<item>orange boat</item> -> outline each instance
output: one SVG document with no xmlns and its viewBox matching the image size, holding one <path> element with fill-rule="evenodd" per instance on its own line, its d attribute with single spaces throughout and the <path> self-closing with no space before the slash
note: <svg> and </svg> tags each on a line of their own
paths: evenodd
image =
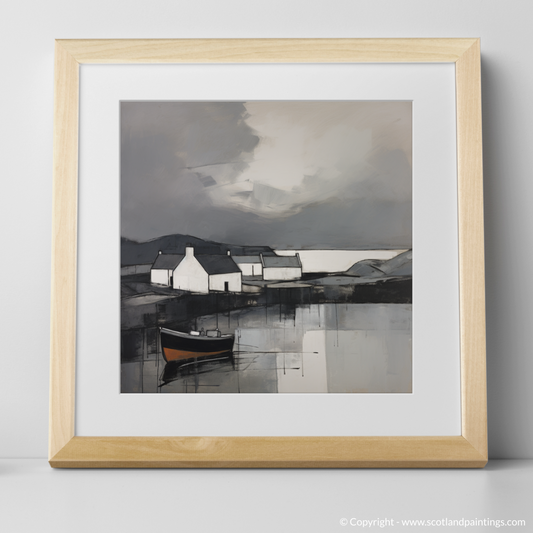
<svg viewBox="0 0 533 533">
<path fill-rule="evenodd" d="M 219 330 L 209 330 L 205 332 L 192 331 L 188 333 L 181 332 L 165 328 L 160 328 L 161 344 L 164 358 L 166 362 L 223 354 L 232 351 L 234 342 L 234 335 L 227 334 L 223 335 Z"/>
</svg>

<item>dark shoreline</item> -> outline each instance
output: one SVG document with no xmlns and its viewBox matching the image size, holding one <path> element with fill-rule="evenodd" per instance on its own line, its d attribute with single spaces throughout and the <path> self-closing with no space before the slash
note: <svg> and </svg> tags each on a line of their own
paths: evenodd
<svg viewBox="0 0 533 533">
<path fill-rule="evenodd" d="M 157 351 L 157 327 L 164 327 L 184 331 L 195 328 L 196 319 L 201 316 L 212 315 L 220 316 L 221 323 L 229 312 L 252 307 L 270 307 L 278 306 L 283 314 L 289 314 L 298 306 L 305 305 L 333 303 L 378 304 L 412 304 L 412 279 L 411 276 L 371 280 L 367 283 L 359 283 L 351 285 L 308 285 L 304 287 L 279 288 L 263 287 L 260 292 L 193 294 L 162 287 L 155 287 L 149 292 L 143 292 L 138 296 L 157 299 L 157 301 L 131 305 L 132 296 L 122 299 L 121 312 L 121 358 L 122 362 L 136 360 L 144 353 L 148 354 Z M 146 275 L 127 276 L 121 281 L 131 286 L 137 282 L 147 289 Z"/>
<path fill-rule="evenodd" d="M 222 313 L 237 309 L 254 306 L 277 305 L 297 305 L 331 303 L 412 303 L 412 277 L 397 277 L 384 280 L 375 279 L 368 282 L 351 285 L 318 285 L 284 288 L 264 287 L 258 292 L 193 294 L 166 288 L 147 293 L 140 294 L 140 296 L 155 296 L 159 301 L 136 305 L 128 305 L 128 298 L 123 298 L 121 304 L 121 330 L 143 327 L 167 326 L 177 322 L 185 324 L 196 318 L 207 314 Z M 141 274 L 137 278 L 144 279 Z M 129 276 L 130 283 L 133 276 Z"/>
</svg>

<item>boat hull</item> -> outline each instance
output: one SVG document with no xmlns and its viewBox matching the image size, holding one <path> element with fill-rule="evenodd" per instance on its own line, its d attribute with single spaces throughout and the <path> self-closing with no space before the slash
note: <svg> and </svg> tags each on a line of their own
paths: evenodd
<svg viewBox="0 0 533 533">
<path fill-rule="evenodd" d="M 225 335 L 218 337 L 195 336 L 162 328 L 160 333 L 163 356 L 166 362 L 223 354 L 232 351 L 234 342 L 234 335 Z"/>
</svg>

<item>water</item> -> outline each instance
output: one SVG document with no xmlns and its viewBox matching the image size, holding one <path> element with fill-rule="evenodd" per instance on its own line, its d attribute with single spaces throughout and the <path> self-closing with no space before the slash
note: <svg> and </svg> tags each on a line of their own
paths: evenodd
<svg viewBox="0 0 533 533">
<path fill-rule="evenodd" d="M 304 250 L 293 249 L 289 250 L 280 249 L 276 249 L 275 254 L 285 256 L 291 256 L 298 252 L 302 265 L 302 270 L 304 273 L 325 272 L 333 273 L 346 271 L 356 263 L 360 261 L 369 259 L 388 260 L 408 250 L 405 249 L 395 250 Z"/>
<path fill-rule="evenodd" d="M 197 328 L 212 329 L 218 326 L 222 333 L 236 334 L 233 353 L 201 359 L 167 363 L 162 357 L 156 328 L 139 329 L 135 332 L 137 349 L 142 351 L 136 360 L 122 362 L 122 392 L 143 393 L 410 393 L 412 389 L 412 368 L 411 345 L 412 339 L 411 304 L 376 304 L 327 303 L 321 304 L 290 306 L 278 305 L 254 307 L 197 318 Z"/>
</svg>

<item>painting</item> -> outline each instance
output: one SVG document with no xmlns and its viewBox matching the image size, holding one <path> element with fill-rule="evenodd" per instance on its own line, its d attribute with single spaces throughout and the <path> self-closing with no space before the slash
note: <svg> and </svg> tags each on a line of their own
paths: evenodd
<svg viewBox="0 0 533 533">
<path fill-rule="evenodd" d="M 412 103 L 408 101 L 124 101 L 120 103 L 121 393 L 399 393 L 412 394 Z"/>
</svg>

